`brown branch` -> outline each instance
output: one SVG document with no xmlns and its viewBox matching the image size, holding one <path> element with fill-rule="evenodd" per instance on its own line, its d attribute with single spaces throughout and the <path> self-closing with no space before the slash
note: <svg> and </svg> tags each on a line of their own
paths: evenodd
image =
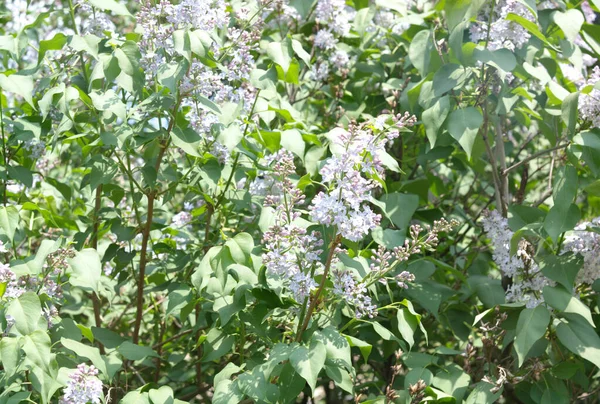
<svg viewBox="0 0 600 404">
<path fill-rule="evenodd" d="M 137 308 L 133 336 L 133 343 L 137 344 L 139 340 L 139 336 L 143 312 L 144 292 L 143 292 L 145 281 L 145 272 L 148 260 L 147 253 L 148 244 L 153 217 L 154 205 L 155 199 L 158 193 L 156 189 L 152 189 L 146 193 L 148 200 L 148 210 L 146 223 L 142 233 L 142 244 L 140 254 L 139 272 L 138 279 L 136 304 Z M 166 131 L 168 138 L 162 142 L 155 164 L 155 169 L 157 176 L 164 156 L 170 144 L 170 133 L 175 125 L 177 111 L 181 102 L 180 97 L 173 109 L 171 120 Z"/>
<path fill-rule="evenodd" d="M 319 299 L 323 291 L 328 275 L 335 252 L 338 245 L 341 241 L 341 235 L 337 234 L 331 244 L 321 282 L 317 291 L 312 299 L 302 326 L 300 330 L 296 336 L 296 341 L 299 342 L 310 321 Z"/>
<path fill-rule="evenodd" d="M 567 143 L 554 147 L 550 149 L 544 150 L 534 154 L 516 163 L 504 170 L 503 169 L 502 175 L 505 176 L 510 172 L 524 164 L 539 157 L 544 155 L 567 147 L 571 143 L 567 142 Z"/>
<path fill-rule="evenodd" d="M 102 184 L 100 184 L 96 189 L 94 211 L 94 217 L 91 241 L 91 247 L 97 250 L 98 242 L 99 220 L 99 215 L 98 213 L 101 208 Z M 94 312 L 95 326 L 99 328 L 102 327 L 101 312 L 101 301 L 99 297 L 96 292 L 91 292 L 91 298 Z M 103 345 L 99 340 L 98 343 L 99 350 L 101 354 L 105 354 L 105 350 Z"/>
<path fill-rule="evenodd" d="M 156 350 L 165 345 L 175 340 L 192 332 L 193 332 L 193 329 L 189 329 L 184 331 L 183 331 L 159 343 L 155 344 L 152 348 Z"/>
</svg>

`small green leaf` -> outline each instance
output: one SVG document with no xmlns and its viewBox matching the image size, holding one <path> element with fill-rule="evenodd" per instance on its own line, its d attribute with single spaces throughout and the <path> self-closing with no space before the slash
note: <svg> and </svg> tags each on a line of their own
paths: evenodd
<svg viewBox="0 0 600 404">
<path fill-rule="evenodd" d="M 514 345 L 518 360 L 518 366 L 520 367 L 523 363 L 527 354 L 533 346 L 535 342 L 545 335 L 548 325 L 550 322 L 550 314 L 546 308 L 542 305 L 539 305 L 532 309 L 527 308 L 521 311 L 518 321 L 516 329 L 517 330 Z"/>
<path fill-rule="evenodd" d="M 120 345 L 116 350 L 126 359 L 135 361 L 144 359 L 148 357 L 158 357 L 158 354 L 154 350 L 149 347 L 145 346 L 137 345 L 129 341 L 126 341 Z"/>
<path fill-rule="evenodd" d="M 456 64 L 445 64 L 436 72 L 433 78 L 433 91 L 435 96 L 438 97 L 451 90 L 456 87 L 462 86 L 470 74 L 464 67 Z"/>
<path fill-rule="evenodd" d="M 556 242 L 561 234 L 574 228 L 581 218 L 581 213 L 577 205 L 571 203 L 565 210 L 558 206 L 553 206 L 548 213 L 543 224 L 544 228 L 552 240 Z"/>
<path fill-rule="evenodd" d="M 446 120 L 451 108 L 449 95 L 448 97 L 447 95 L 436 100 L 436 102 L 429 108 L 423 111 L 422 118 L 423 124 L 425 127 L 427 137 L 431 148 L 435 146 L 437 139 L 438 132 Z"/>
<path fill-rule="evenodd" d="M 68 282 L 72 285 L 88 291 L 98 292 L 98 288 L 102 272 L 102 266 L 98 252 L 94 249 L 89 248 L 77 252 L 74 258 L 69 259 L 69 263 L 73 271 Z"/>
<path fill-rule="evenodd" d="M 595 331 L 584 317 L 577 314 L 568 313 L 564 313 L 559 323 L 556 327 L 556 333 L 561 343 L 568 349 L 574 353 L 600 367 L 600 339 Z"/>
<path fill-rule="evenodd" d="M 449 134 L 457 140 L 470 158 L 477 134 L 483 122 L 483 117 L 480 111 L 473 106 L 453 111 L 449 116 L 447 125 Z"/>
<path fill-rule="evenodd" d="M 346 335 L 344 335 L 344 336 L 349 343 L 351 347 L 358 347 L 365 362 L 365 365 L 367 362 L 369 357 L 372 350 L 372 345 L 368 343 L 357 338 Z"/>
<path fill-rule="evenodd" d="M 35 109 L 35 106 L 33 102 L 33 97 L 34 85 L 32 76 L 29 76 L 14 74 L 8 76 L 4 74 L 0 73 L 0 87 L 3 91 L 7 91 L 18 95 L 22 97 Z"/>
<path fill-rule="evenodd" d="M 550 255 L 543 259 L 540 265 L 543 274 L 550 279 L 559 283 L 569 290 L 573 288 L 576 277 L 583 264 L 583 257 L 571 253 L 567 253 L 558 256 Z"/>
<path fill-rule="evenodd" d="M 13 241 L 15 232 L 18 227 L 20 218 L 19 213 L 16 207 L 8 205 L 10 206 L 0 206 L 0 227 L 6 235 L 11 242 Z"/>
<path fill-rule="evenodd" d="M 47 326 L 46 321 L 41 317 L 42 310 L 40 300 L 37 294 L 33 292 L 27 292 L 10 302 L 6 311 L 6 315 L 10 315 L 15 319 L 15 324 L 11 331 L 21 335 L 28 335 L 41 328 L 45 330 Z"/>
<path fill-rule="evenodd" d="M 274 41 L 269 43 L 266 50 L 267 54 L 271 60 L 279 65 L 283 70 L 284 74 L 286 74 L 292 61 L 289 43 L 285 42 L 278 42 Z"/>
<path fill-rule="evenodd" d="M 562 12 L 560 11 L 555 11 L 552 15 L 554 22 L 560 27 L 564 34 L 567 40 L 572 42 L 579 34 L 579 32 L 585 20 L 583 14 L 578 10 L 574 8 Z"/>
<path fill-rule="evenodd" d="M 575 133 L 578 115 L 578 106 L 579 92 L 574 92 L 576 93 L 571 93 L 565 97 L 562 103 L 561 110 L 561 115 L 563 121 L 567 127 L 567 133 L 571 138 Z"/>
<path fill-rule="evenodd" d="M 566 289 L 562 286 L 557 286 L 553 287 L 549 286 L 545 286 L 543 289 L 544 300 L 552 307 L 560 312 L 567 313 L 572 313 L 580 315 L 582 318 L 586 319 L 591 326 L 595 327 L 589 307 L 571 294 L 570 289 Z"/>
<path fill-rule="evenodd" d="M 290 356 L 290 361 L 295 370 L 305 379 L 314 393 L 318 376 L 325 363 L 326 353 L 326 347 L 321 342 L 313 341 L 309 348 L 302 346 L 297 346 Z"/>
</svg>

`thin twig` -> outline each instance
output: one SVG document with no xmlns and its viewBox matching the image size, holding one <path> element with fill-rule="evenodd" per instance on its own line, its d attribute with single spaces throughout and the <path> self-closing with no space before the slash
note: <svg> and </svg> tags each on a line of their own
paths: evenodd
<svg viewBox="0 0 600 404">
<path fill-rule="evenodd" d="M 301 340 L 302 336 L 308 325 L 324 288 L 328 275 L 336 249 L 341 240 L 341 235 L 337 234 L 335 237 L 330 246 L 330 248 L 326 262 L 324 271 L 322 277 L 321 282 L 317 291 L 312 299 L 302 326 L 300 330 L 296 336 L 296 341 L 298 342 Z"/>
<path fill-rule="evenodd" d="M 567 143 L 554 147 L 550 149 L 544 150 L 534 154 L 516 163 L 504 170 L 503 169 L 502 175 L 505 176 L 510 172 L 514 170 L 524 164 L 539 157 L 544 155 L 567 147 L 571 143 L 567 142 Z"/>
</svg>

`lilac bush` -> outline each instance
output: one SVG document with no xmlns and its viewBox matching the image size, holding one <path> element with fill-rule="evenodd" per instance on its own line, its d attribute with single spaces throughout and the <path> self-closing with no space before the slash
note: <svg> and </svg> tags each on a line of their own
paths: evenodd
<svg viewBox="0 0 600 404">
<path fill-rule="evenodd" d="M 407 403 L 495 403 L 597 402 L 599 397 L 600 187 L 600 58 L 599 1 L 459 0 L 6 0 L 0 8 L 0 403 Z"/>
</svg>

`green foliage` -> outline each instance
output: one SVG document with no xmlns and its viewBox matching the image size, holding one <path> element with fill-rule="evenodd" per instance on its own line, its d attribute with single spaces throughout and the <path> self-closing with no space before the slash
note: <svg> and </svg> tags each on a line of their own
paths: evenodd
<svg viewBox="0 0 600 404">
<path fill-rule="evenodd" d="M 0 389 L 0 404 L 27 402 L 55 403 L 72 393 L 78 372 L 90 372 L 83 378 L 100 389 L 81 401 L 161 404 L 194 403 L 275 403 L 326 402 L 395 403 L 592 402 L 598 389 L 600 254 L 600 72 L 592 66 L 600 56 L 600 27 L 591 20 L 599 1 L 404 1 L 328 0 L 144 2 L 108 0 L 29 2 L 27 11 L 10 2 L 0 5 Z"/>
</svg>

